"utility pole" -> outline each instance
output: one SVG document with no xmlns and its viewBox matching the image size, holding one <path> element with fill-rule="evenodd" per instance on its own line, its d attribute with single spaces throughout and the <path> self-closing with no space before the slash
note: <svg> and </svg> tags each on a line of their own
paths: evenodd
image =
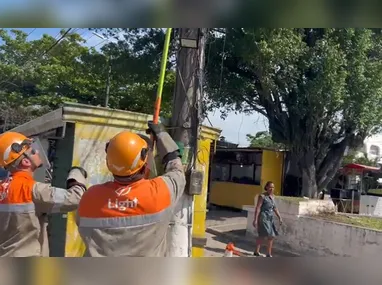
<svg viewBox="0 0 382 285">
<path fill-rule="evenodd" d="M 192 232 L 193 196 L 188 194 L 192 191 L 190 180 L 192 171 L 196 169 L 196 158 L 201 115 L 202 85 L 205 56 L 206 35 L 207 29 L 187 28 L 180 28 L 179 33 L 181 42 L 188 43 L 191 47 L 180 47 L 177 60 L 177 71 L 171 123 L 173 139 L 183 147 L 184 151 L 182 160 L 185 167 L 186 175 L 188 183 L 185 190 L 185 194 L 181 197 L 175 208 L 173 221 L 170 226 L 169 233 L 169 241 L 168 256 L 175 257 L 190 257 L 192 246 Z M 186 37 L 195 39 L 195 46 L 192 48 L 191 40 L 183 39 L 182 35 L 186 35 Z"/>
</svg>

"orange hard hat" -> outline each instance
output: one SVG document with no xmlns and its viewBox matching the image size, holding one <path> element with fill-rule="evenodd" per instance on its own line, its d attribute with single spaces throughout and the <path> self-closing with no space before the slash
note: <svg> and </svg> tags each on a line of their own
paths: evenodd
<svg viewBox="0 0 382 285">
<path fill-rule="evenodd" d="M 14 162 L 30 148 L 31 140 L 22 134 L 14 132 L 7 132 L 0 135 L 0 166 L 5 168 Z"/>
<path fill-rule="evenodd" d="M 113 175 L 125 177 L 126 176 L 130 176 L 138 172 L 146 164 L 148 155 L 148 145 L 147 141 L 137 134 L 127 131 L 123 131 L 112 138 L 106 146 L 106 156 L 107 166 L 109 170 Z"/>
</svg>

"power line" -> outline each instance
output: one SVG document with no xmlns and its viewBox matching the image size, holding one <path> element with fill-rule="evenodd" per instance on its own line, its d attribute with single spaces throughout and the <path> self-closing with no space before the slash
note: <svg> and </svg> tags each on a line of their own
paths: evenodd
<svg viewBox="0 0 382 285">
<path fill-rule="evenodd" d="M 221 61 L 220 73 L 219 86 L 218 92 L 219 96 L 220 96 L 222 85 L 223 75 L 224 65 L 225 55 L 224 57 L 226 42 L 226 37 L 227 33 L 224 33 L 224 37 L 222 50 Z M 215 110 L 213 114 L 214 115 L 215 115 L 216 109 Z M 226 29 L 225 30 L 226 32 Z"/>
<path fill-rule="evenodd" d="M 47 50 L 40 54 L 40 59 L 52 50 L 60 41 L 64 39 L 67 34 L 72 30 L 72 28 L 68 28 L 66 32 L 57 40 L 56 39 L 55 43 L 50 46 Z M 5 84 L 10 81 L 14 79 L 17 75 L 16 75 L 12 78 L 10 78 L 6 80 L 4 80 L 0 82 L 0 86 L 5 83 Z M 30 63 L 31 63 L 32 59 L 31 57 L 29 60 L 28 59 L 24 65 L 25 66 Z"/>
<path fill-rule="evenodd" d="M 41 57 L 45 55 L 57 45 L 60 41 L 64 39 L 67 34 L 72 30 L 72 28 L 68 28 L 68 29 L 58 40 L 57 39 L 55 43 L 42 54 Z"/>
<path fill-rule="evenodd" d="M 38 28 L 34 28 L 29 34 L 28 32 L 27 39 L 34 31 Z"/>
<path fill-rule="evenodd" d="M 244 114 L 242 114 L 242 117 L 238 132 L 238 143 L 240 146 L 240 133 L 242 126 L 244 118 Z"/>
<path fill-rule="evenodd" d="M 57 39 L 61 32 L 61 29 L 54 38 L 57 40 Z"/>
<path fill-rule="evenodd" d="M 80 38 L 81 37 L 87 33 L 87 29 L 82 33 L 80 34 Z"/>
<path fill-rule="evenodd" d="M 90 37 L 89 37 L 85 40 L 86 42 L 91 39 L 91 38 L 95 36 L 94 34 L 91 34 Z"/>
<path fill-rule="evenodd" d="M 94 48 L 98 46 L 104 42 L 108 40 L 109 39 L 106 39 L 97 44 L 91 47 Z"/>
</svg>

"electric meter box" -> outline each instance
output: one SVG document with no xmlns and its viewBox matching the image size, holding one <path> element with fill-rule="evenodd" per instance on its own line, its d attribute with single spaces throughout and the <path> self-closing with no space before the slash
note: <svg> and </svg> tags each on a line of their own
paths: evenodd
<svg viewBox="0 0 382 285">
<path fill-rule="evenodd" d="M 194 169 L 190 171 L 189 179 L 188 179 L 186 187 L 186 193 L 189 195 L 201 195 L 203 190 L 203 184 L 204 174 L 202 171 L 196 170 L 195 171 Z"/>
</svg>

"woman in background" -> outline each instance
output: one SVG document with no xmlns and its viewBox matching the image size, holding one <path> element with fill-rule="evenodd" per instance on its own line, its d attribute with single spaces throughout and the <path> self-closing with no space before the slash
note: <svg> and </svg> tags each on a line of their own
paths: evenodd
<svg viewBox="0 0 382 285">
<path fill-rule="evenodd" d="M 256 241 L 256 250 L 254 253 L 255 256 L 260 256 L 260 248 L 265 239 L 267 242 L 267 257 L 272 257 L 272 250 L 274 238 L 279 235 L 275 225 L 274 220 L 274 215 L 275 213 L 280 222 L 280 226 L 282 223 L 282 219 L 279 212 L 276 207 L 273 194 L 274 190 L 274 182 L 268 181 L 265 186 L 264 189 L 266 192 L 259 196 L 256 207 L 255 211 L 255 215 L 253 225 L 258 231 L 258 237 Z"/>
</svg>

